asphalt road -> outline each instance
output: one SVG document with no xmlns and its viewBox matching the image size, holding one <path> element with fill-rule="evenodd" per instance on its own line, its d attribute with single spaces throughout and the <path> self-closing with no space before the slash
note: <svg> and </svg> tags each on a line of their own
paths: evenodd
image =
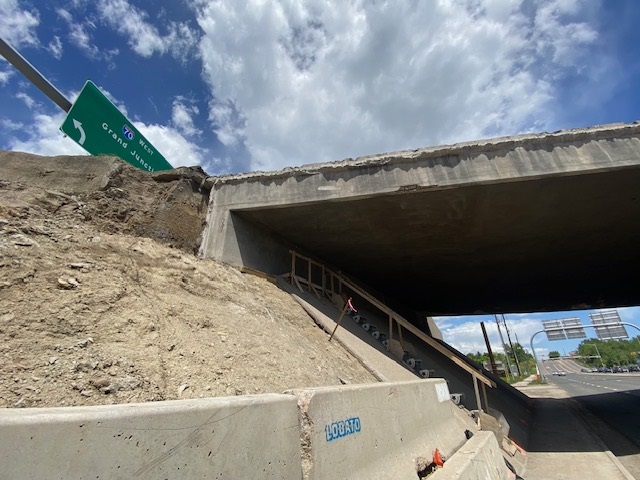
<svg viewBox="0 0 640 480">
<path fill-rule="evenodd" d="M 558 376 L 548 375 L 547 380 L 556 384 L 563 389 L 583 407 L 607 425 L 632 442 L 640 452 L 640 374 L 567 373 L 566 376 Z"/>
</svg>

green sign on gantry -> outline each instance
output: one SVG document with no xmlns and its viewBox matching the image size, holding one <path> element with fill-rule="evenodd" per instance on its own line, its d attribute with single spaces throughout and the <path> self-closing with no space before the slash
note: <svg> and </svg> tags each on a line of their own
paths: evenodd
<svg viewBox="0 0 640 480">
<path fill-rule="evenodd" d="M 150 172 L 173 169 L 171 165 L 91 81 L 87 81 L 78 97 L 69 111 L 60 129 L 64 133 L 81 146 L 92 155 L 115 155 L 134 166 Z"/>
</svg>

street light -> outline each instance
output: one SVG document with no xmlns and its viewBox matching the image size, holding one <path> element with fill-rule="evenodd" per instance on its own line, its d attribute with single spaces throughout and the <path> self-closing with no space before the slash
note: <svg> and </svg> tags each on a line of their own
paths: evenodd
<svg viewBox="0 0 640 480">
<path fill-rule="evenodd" d="M 583 345 L 587 345 L 594 346 L 596 350 L 597 355 L 601 362 L 601 366 L 604 368 L 605 366 L 602 360 L 602 358 L 600 354 L 596 344 L 588 344 L 584 343 Z"/>
</svg>

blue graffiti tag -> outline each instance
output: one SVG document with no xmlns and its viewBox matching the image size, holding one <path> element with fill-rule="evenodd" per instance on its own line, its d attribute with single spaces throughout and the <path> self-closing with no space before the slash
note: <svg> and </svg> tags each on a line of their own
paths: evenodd
<svg viewBox="0 0 640 480">
<path fill-rule="evenodd" d="M 325 426 L 326 441 L 329 442 L 345 436 L 354 434 L 361 431 L 361 423 L 359 417 L 353 417 L 348 419 L 334 422 Z"/>
</svg>

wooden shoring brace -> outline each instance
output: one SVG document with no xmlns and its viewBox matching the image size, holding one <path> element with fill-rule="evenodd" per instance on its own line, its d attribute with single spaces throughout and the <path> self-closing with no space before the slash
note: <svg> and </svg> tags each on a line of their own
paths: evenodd
<svg viewBox="0 0 640 480">
<path fill-rule="evenodd" d="M 308 289 L 310 293 L 312 290 L 311 286 L 312 274 L 312 264 L 310 259 L 308 259 Z"/>
<path fill-rule="evenodd" d="M 301 293 L 305 292 L 304 291 L 299 281 L 297 276 L 294 276 L 293 279 L 295 284 Z"/>
<path fill-rule="evenodd" d="M 294 285 L 294 278 L 296 274 L 295 268 L 296 266 L 296 254 L 294 250 L 290 251 L 292 256 L 291 273 L 291 285 Z"/>
<path fill-rule="evenodd" d="M 400 324 L 401 323 L 397 323 L 399 336 L 399 340 L 402 350 L 404 351 L 403 337 L 402 332 L 402 328 Z"/>
<path fill-rule="evenodd" d="M 343 308 L 339 318 L 332 332 L 328 341 L 331 341 L 336 331 L 340 325 L 343 318 L 348 308 L 350 308 L 352 311 L 357 312 L 357 311 L 353 306 L 351 302 L 353 298 L 349 297 Z"/>
<path fill-rule="evenodd" d="M 322 265 L 322 295 L 326 297 L 327 296 L 326 287 L 326 272 L 325 267 L 326 266 Z"/>
<path fill-rule="evenodd" d="M 393 338 L 393 319 L 392 315 L 389 315 L 389 343 Z M 390 345 L 390 343 L 388 344 Z"/>
<path fill-rule="evenodd" d="M 486 387 L 486 385 L 485 383 L 481 383 L 482 390 L 485 406 L 486 411 L 488 414 L 489 410 L 489 405 Z"/>
</svg>

